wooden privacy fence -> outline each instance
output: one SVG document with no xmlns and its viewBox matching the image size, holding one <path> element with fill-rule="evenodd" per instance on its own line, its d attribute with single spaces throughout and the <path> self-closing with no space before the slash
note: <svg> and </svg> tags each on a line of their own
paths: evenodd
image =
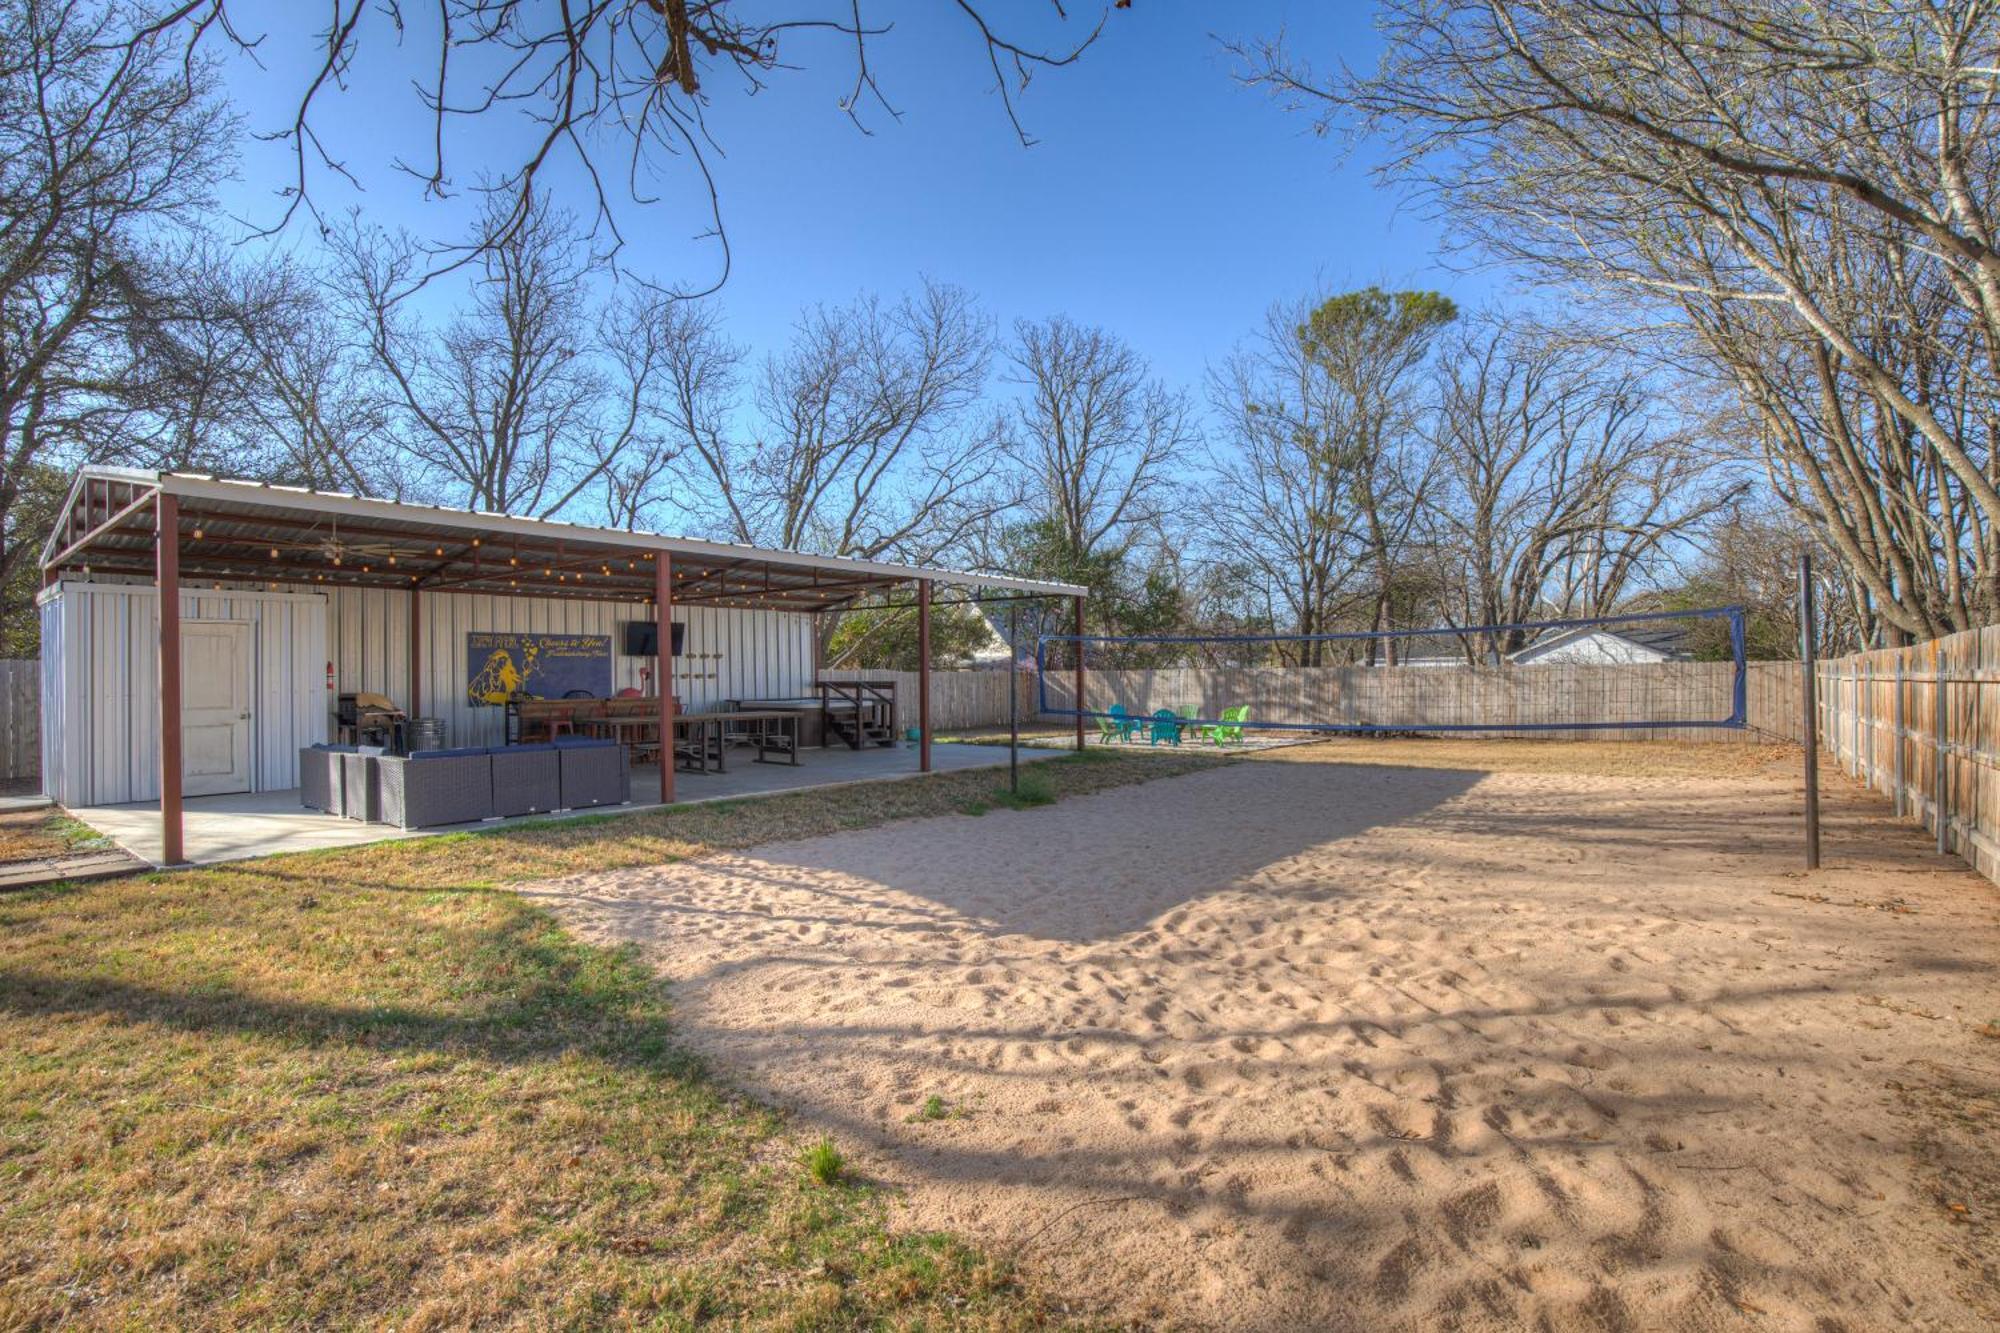
<svg viewBox="0 0 2000 1333">
<path fill-rule="evenodd" d="M 1472 725 L 1500 727 L 1477 735 L 1561 740 L 1676 740 L 1743 744 L 1802 739 L 1799 664 L 1784 662 L 1751 663 L 1746 677 L 1746 728 L 1676 726 L 1544 731 L 1536 728 L 1559 724 L 1722 720 L 1732 713 L 1734 665 L 1724 661 L 1644 665 L 1541 664 L 1520 666 L 1179 668 L 1090 672 L 1085 676 L 1088 708 L 1101 713 L 1115 703 L 1138 715 L 1164 708 L 1212 717 L 1227 707 L 1248 705 L 1252 721 L 1309 725 L 1374 725 L 1423 734 L 1450 734 L 1433 728 Z M 1050 672 L 1045 696 L 1051 709 L 1070 709 L 1074 691 L 1072 676 Z"/>
<path fill-rule="evenodd" d="M 1005 726 L 1008 719 L 1007 687 L 1008 673 L 1001 669 L 940 671 L 931 673 L 931 718 L 934 732 Z M 832 681 L 874 679 L 891 679 L 897 682 L 898 730 L 915 724 L 919 677 L 917 672 L 833 669 L 819 671 L 819 678 Z M 1023 671 L 1018 677 L 1020 692 L 1019 715 L 1023 727 L 1036 721 L 1033 675 Z"/>
<path fill-rule="evenodd" d="M 1720 718 L 1730 713 L 1733 664 L 1701 662 L 1653 665 L 1408 668 L 1187 668 L 1089 673 L 1086 686 L 1091 710 L 1102 711 L 1119 702 L 1133 713 L 1249 705 L 1253 720 L 1326 724 L 1369 722 L 1423 731 L 1419 723 L 1481 722 L 1524 723 Z M 1730 743 L 1802 740 L 1799 663 L 1757 662 L 1749 664 L 1746 692 L 1747 729 L 1668 727 L 1589 731 L 1504 731 L 1486 734 L 1559 740 L 1662 739 Z M 932 672 L 933 727 L 943 730 L 1004 726 L 1008 718 L 1005 670 L 964 670 Z M 820 673 L 826 680 L 895 679 L 905 727 L 913 722 L 918 673 L 832 669 Z M 1024 671 L 1018 677 L 1022 723 L 1037 720 L 1040 703 L 1034 674 Z M 1046 699 L 1051 709 L 1071 708 L 1073 676 L 1050 672 Z"/>
<path fill-rule="evenodd" d="M 0 769 L 0 780 L 11 781 L 40 778 L 40 698 L 41 674 L 39 660 L 0 659 Z"/>
<path fill-rule="evenodd" d="M 1821 740 L 1826 754 L 1847 772 L 1891 799 L 1899 815 L 1920 821 L 1934 832 L 1940 852 L 1955 852 L 1989 878 L 2000 878 L 2000 713 L 2000 699 L 1990 692 L 2000 681 L 2000 627 L 1965 632 L 1907 648 L 1875 650 L 1821 663 L 1817 669 Z"/>
</svg>

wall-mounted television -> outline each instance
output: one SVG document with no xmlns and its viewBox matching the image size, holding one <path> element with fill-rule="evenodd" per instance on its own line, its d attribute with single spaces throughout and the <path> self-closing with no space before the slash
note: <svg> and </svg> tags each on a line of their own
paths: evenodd
<svg viewBox="0 0 2000 1333">
<path fill-rule="evenodd" d="M 623 623 L 623 655 L 630 657 L 656 657 L 658 653 L 658 627 L 656 621 L 633 621 Z M 685 623 L 675 622 L 672 626 L 671 654 L 677 657 L 685 654 Z"/>
</svg>

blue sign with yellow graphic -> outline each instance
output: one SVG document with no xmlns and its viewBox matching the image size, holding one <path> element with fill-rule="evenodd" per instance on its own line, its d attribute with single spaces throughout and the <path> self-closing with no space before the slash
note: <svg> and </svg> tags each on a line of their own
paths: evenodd
<svg viewBox="0 0 2000 1333">
<path fill-rule="evenodd" d="M 552 634 L 474 631 L 467 634 L 468 701 L 474 705 L 502 705 L 514 698 L 561 699 L 582 692 L 597 698 L 609 697 L 612 691 L 612 641 L 609 635 Z"/>
</svg>

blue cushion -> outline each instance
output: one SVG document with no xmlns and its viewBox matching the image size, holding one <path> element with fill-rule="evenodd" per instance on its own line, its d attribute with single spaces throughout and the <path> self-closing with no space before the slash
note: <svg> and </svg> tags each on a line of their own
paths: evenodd
<svg viewBox="0 0 2000 1333">
<path fill-rule="evenodd" d="M 533 752 L 552 752 L 555 748 L 554 744 L 544 743 L 519 744 L 505 747 L 494 747 L 491 752 L 495 754 L 509 754 Z"/>
<path fill-rule="evenodd" d="M 350 754 L 357 753 L 359 746 L 347 744 L 331 744 L 322 742 L 313 744 L 310 749 L 320 752 Z"/>
<path fill-rule="evenodd" d="M 437 758 L 486 756 L 491 753 L 489 749 L 482 747 L 461 747 L 457 748 L 417 751 L 408 756 L 411 760 Z"/>
<path fill-rule="evenodd" d="M 573 735 L 565 735 L 554 738 L 552 745 L 559 748 L 602 748 L 615 746 L 619 743 L 608 737 Z M 540 748 L 538 747 L 517 747 L 521 748 Z"/>
</svg>

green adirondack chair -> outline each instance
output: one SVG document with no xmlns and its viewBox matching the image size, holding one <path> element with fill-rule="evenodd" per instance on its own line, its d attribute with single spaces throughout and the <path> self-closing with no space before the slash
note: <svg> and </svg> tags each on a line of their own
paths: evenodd
<svg viewBox="0 0 2000 1333">
<path fill-rule="evenodd" d="M 1208 728 L 1208 739 L 1219 745 L 1232 742 L 1241 743 L 1244 739 L 1244 729 L 1242 724 L 1248 720 L 1250 710 L 1248 705 L 1234 707 L 1223 710 L 1219 724 Z"/>
<path fill-rule="evenodd" d="M 1184 709 L 1178 713 L 1183 720 L 1182 730 L 1184 736 L 1198 741 L 1206 735 L 1207 727 L 1197 720 L 1200 715 L 1198 710 Z"/>
<path fill-rule="evenodd" d="M 1177 746 L 1181 744 L 1182 722 L 1180 718 L 1173 710 L 1162 708 L 1153 713 L 1148 739 L 1149 746 L 1165 741 L 1171 745 Z"/>
</svg>

